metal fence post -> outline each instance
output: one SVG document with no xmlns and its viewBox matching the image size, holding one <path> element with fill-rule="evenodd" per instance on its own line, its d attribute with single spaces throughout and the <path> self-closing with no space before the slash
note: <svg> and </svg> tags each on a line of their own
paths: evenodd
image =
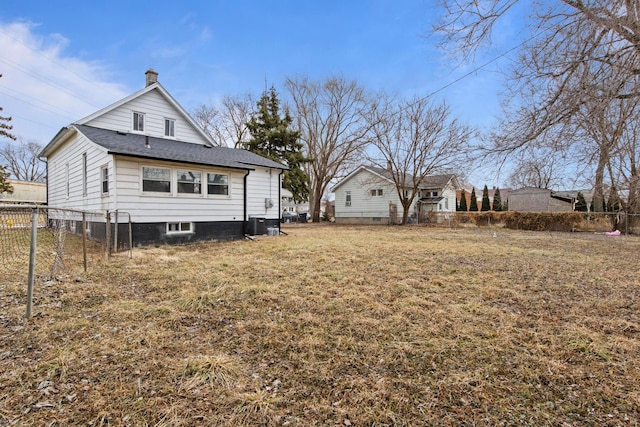
<svg viewBox="0 0 640 427">
<path fill-rule="evenodd" d="M 118 211 L 116 208 L 115 213 L 115 221 L 114 234 L 113 251 L 114 253 L 118 253 L 118 221 L 119 223 L 118 215 Z"/>
<path fill-rule="evenodd" d="M 111 237 L 110 216 L 110 212 L 106 210 L 106 222 L 105 227 L 106 227 L 105 231 L 106 237 L 106 252 L 107 258 L 109 258 L 111 254 Z"/>
<path fill-rule="evenodd" d="M 26 318 L 29 319 L 32 313 L 33 291 L 35 278 L 35 269 L 36 257 L 37 237 L 38 209 L 33 207 L 32 211 L 31 240 L 28 278 L 27 289 L 27 295 Z"/>
<path fill-rule="evenodd" d="M 83 260 L 84 272 L 87 272 L 87 244 L 86 223 L 86 212 L 82 212 L 82 236 L 83 256 Z"/>
</svg>

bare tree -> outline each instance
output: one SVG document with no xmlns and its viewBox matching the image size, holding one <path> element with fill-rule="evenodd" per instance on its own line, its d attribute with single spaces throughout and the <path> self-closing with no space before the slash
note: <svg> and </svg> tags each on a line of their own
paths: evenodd
<svg viewBox="0 0 640 427">
<path fill-rule="evenodd" d="M 0 150 L 0 161 L 5 164 L 8 172 L 16 179 L 21 181 L 40 182 L 44 182 L 46 175 L 46 169 L 43 162 L 37 157 L 43 147 L 40 144 L 32 141 L 26 142 L 22 139 L 18 137 L 17 142 L 7 142 Z"/>
<path fill-rule="evenodd" d="M 255 103 L 252 96 L 248 94 L 242 97 L 236 97 L 226 96 L 222 99 L 221 106 L 217 106 L 202 104 L 194 110 L 193 115 L 195 120 L 211 138 L 217 145 L 237 148 L 249 139 L 249 132 L 246 124 L 250 119 L 255 107 Z"/>
<path fill-rule="evenodd" d="M 436 105 L 423 98 L 416 98 L 396 103 L 384 96 L 382 103 L 370 114 L 372 139 L 375 149 L 369 157 L 370 162 L 387 173 L 392 179 L 403 208 L 402 225 L 407 223 L 411 206 L 419 195 L 419 190 L 429 175 L 448 172 L 459 169 L 469 152 L 469 143 L 474 131 L 468 126 L 460 123 L 457 119 L 452 117 L 449 107 L 443 103 Z"/>
<path fill-rule="evenodd" d="M 630 100 L 636 103 L 640 96 L 640 3 L 636 0 L 563 0 L 555 2 L 526 2 L 529 14 L 517 17 L 525 20 L 528 30 L 509 76 L 507 100 L 500 126 L 493 134 L 491 152 L 504 158 L 519 151 L 524 152 L 531 146 L 539 147 L 543 145 L 561 155 L 572 151 L 593 164 L 595 195 L 603 195 L 604 177 L 610 161 L 628 127 L 638 120 L 637 115 L 624 118 L 602 108 L 617 101 Z M 518 12 L 518 0 L 490 0 L 479 2 L 472 0 L 441 0 L 447 14 L 435 31 L 445 34 L 445 45 L 452 46 L 466 58 L 484 44 L 491 42 L 492 31 L 498 21 Z M 603 197 L 596 197 L 599 204 Z"/>
<path fill-rule="evenodd" d="M 353 165 L 360 158 L 368 140 L 370 125 L 366 118 L 371 105 L 364 89 L 354 81 L 348 81 L 343 78 L 331 77 L 321 81 L 311 81 L 306 77 L 297 79 L 287 78 L 285 85 L 292 97 L 294 111 L 301 137 L 306 149 L 305 155 L 313 161 L 307 165 L 307 172 L 311 181 L 310 202 L 311 219 L 315 222 L 320 221 L 320 212 L 321 200 L 331 181 Z"/>
</svg>

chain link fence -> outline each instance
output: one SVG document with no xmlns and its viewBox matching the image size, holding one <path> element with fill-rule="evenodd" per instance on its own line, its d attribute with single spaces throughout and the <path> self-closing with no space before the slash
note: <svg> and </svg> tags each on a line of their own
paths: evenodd
<svg viewBox="0 0 640 427">
<path fill-rule="evenodd" d="M 106 259 L 118 248 L 131 248 L 130 217 L 125 213 L 116 214 L 103 212 L 91 212 L 45 207 L 37 205 L 0 205 L 0 289 L 9 286 L 27 286 L 27 318 L 30 314 L 30 306 L 34 284 L 54 280 L 61 274 L 79 275 Z M 116 226 L 115 222 L 119 218 L 129 219 L 129 227 Z"/>
</svg>

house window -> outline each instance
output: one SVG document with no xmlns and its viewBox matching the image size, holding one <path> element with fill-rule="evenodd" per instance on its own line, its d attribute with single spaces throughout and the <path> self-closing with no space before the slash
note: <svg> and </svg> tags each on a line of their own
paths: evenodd
<svg viewBox="0 0 640 427">
<path fill-rule="evenodd" d="M 142 188 L 143 192 L 152 192 L 171 193 L 171 171 L 170 169 L 154 167 L 143 167 L 143 177 Z"/>
<path fill-rule="evenodd" d="M 175 120 L 171 119 L 165 119 L 165 129 L 164 134 L 165 136 L 174 137 L 175 135 Z"/>
<path fill-rule="evenodd" d="M 144 130 L 144 114 L 139 112 L 133 112 L 133 129 L 134 131 L 143 132 Z"/>
<path fill-rule="evenodd" d="M 82 157 L 82 193 L 83 195 L 87 195 L 87 181 L 88 183 L 87 176 L 87 154 L 83 152 Z"/>
<path fill-rule="evenodd" d="M 378 189 L 377 192 L 377 196 L 382 196 L 383 194 L 383 189 Z"/>
<path fill-rule="evenodd" d="M 178 193 L 185 194 L 201 194 L 201 172 L 193 171 L 181 170 L 177 170 L 177 189 Z"/>
<path fill-rule="evenodd" d="M 208 173 L 207 182 L 207 194 L 212 195 L 228 195 L 228 176 L 223 174 L 218 174 Z"/>
<path fill-rule="evenodd" d="M 189 222 L 172 222 L 167 224 L 167 234 L 182 234 L 193 233 L 194 231 L 193 223 Z"/>
<path fill-rule="evenodd" d="M 109 190 L 108 185 L 109 180 L 108 171 L 108 167 L 106 166 L 102 166 L 101 169 L 101 188 L 102 194 L 107 194 Z"/>
<path fill-rule="evenodd" d="M 370 195 L 373 197 L 378 196 L 382 196 L 383 194 L 383 189 L 374 189 L 370 190 Z"/>
<path fill-rule="evenodd" d="M 435 197 L 439 196 L 438 195 L 438 193 L 439 192 L 436 191 L 432 192 L 432 196 Z"/>
<path fill-rule="evenodd" d="M 448 210 L 449 208 L 449 206 L 448 199 L 445 199 L 445 210 Z"/>
<path fill-rule="evenodd" d="M 345 194 L 345 206 L 351 206 L 351 193 L 350 191 L 346 191 Z"/>
</svg>

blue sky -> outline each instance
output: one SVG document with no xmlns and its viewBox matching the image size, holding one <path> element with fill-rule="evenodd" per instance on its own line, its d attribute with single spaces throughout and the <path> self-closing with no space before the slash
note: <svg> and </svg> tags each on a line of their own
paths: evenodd
<svg viewBox="0 0 640 427">
<path fill-rule="evenodd" d="M 259 94 L 266 86 L 274 85 L 284 95 L 284 78 L 304 75 L 318 80 L 335 74 L 355 80 L 372 92 L 381 90 L 409 97 L 426 95 L 436 91 L 435 99 L 447 101 L 460 119 L 480 128 L 489 127 L 498 111 L 501 78 L 496 62 L 443 90 L 439 90 L 487 60 L 480 57 L 477 63 L 462 66 L 435 47 L 437 39 L 426 36 L 439 14 L 435 0 L 269 1 L 138 2 L 113 0 L 106 2 L 4 0 L 0 13 L 0 89 L 0 104 L 4 109 L 3 114 L 13 116 L 14 133 L 24 139 L 46 144 L 60 128 L 144 87 L 144 71 L 152 67 L 158 72 L 160 82 L 189 112 L 202 103 L 213 104 L 226 95 Z M 508 34 L 499 34 L 497 43 L 487 55 L 486 59 L 511 47 Z"/>
</svg>

